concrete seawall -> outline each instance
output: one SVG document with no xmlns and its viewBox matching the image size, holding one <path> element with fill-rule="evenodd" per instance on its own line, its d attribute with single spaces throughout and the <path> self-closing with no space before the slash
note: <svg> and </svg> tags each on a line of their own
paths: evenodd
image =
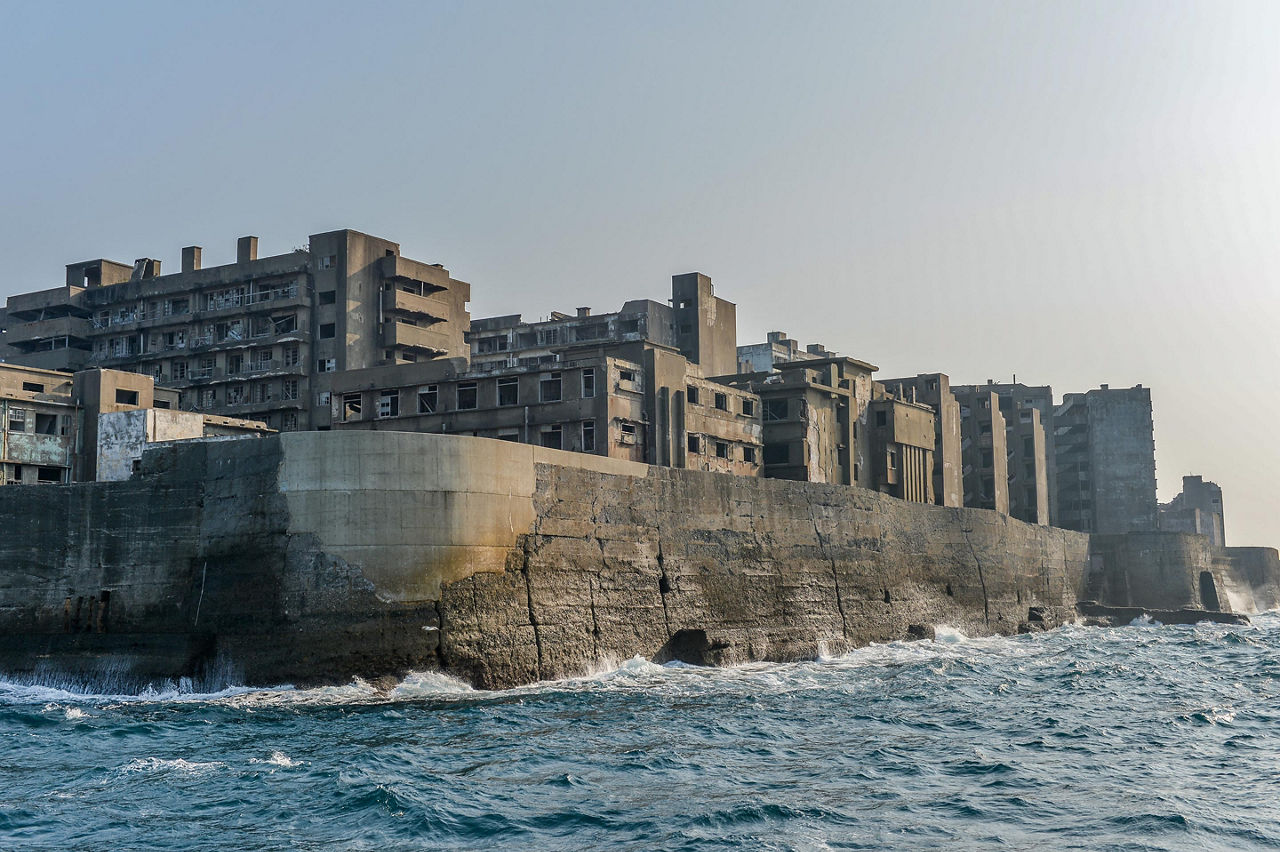
<svg viewBox="0 0 1280 852">
<path fill-rule="evenodd" d="M 0 672 L 123 666 L 143 677 L 187 675 L 216 659 L 231 660 L 249 683 L 318 682 L 437 667 L 489 688 L 570 675 L 635 656 L 711 663 L 808 658 L 872 642 L 927 636 L 940 623 L 974 635 L 1049 627 L 1073 616 L 1072 606 L 1090 589 L 1090 541 L 1087 535 L 1021 523 L 992 512 L 908 504 L 867 490 L 661 468 L 484 439 L 395 432 L 317 432 L 242 441 L 171 444 L 147 451 L 141 476 L 129 482 L 0 489 L 0 516 L 10 519 L 12 533 L 0 541 Z M 1254 572 L 1265 576 L 1276 567 L 1257 556 Z"/>
</svg>

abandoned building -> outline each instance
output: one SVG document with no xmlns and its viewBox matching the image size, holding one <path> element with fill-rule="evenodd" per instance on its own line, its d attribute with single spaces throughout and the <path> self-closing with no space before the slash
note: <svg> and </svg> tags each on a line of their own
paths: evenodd
<svg viewBox="0 0 1280 852">
<path fill-rule="evenodd" d="M 834 357 L 839 354 L 828 350 L 821 344 L 810 344 L 802 349 L 798 342 L 789 338 L 781 331 L 772 331 L 767 333 L 765 343 L 750 344 L 737 347 L 738 373 L 768 372 L 777 364 L 803 360 Z"/>
<path fill-rule="evenodd" d="M 1024 521 L 1044 525 L 1051 523 L 1053 502 L 1050 498 L 1050 483 L 1054 481 L 1051 429 L 1053 406 L 1052 390 L 1048 386 L 1032 387 L 1020 384 L 997 384 L 989 379 L 985 385 L 955 385 L 952 390 L 959 396 L 976 399 L 979 410 L 987 401 L 987 395 L 994 392 L 1005 429 L 1004 445 L 1006 460 L 1006 489 L 1010 515 Z M 987 471 L 985 447 L 977 447 L 979 455 L 964 463 Z M 983 428 L 980 414 L 979 431 Z"/>
<path fill-rule="evenodd" d="M 140 372 L 181 391 L 181 408 L 261 421 L 276 429 L 313 429 L 312 380 L 320 373 L 464 355 L 469 284 L 452 279 L 444 268 L 403 258 L 396 243 L 348 230 L 311 235 L 307 248 L 259 259 L 257 237 L 239 239 L 236 263 L 202 269 L 200 246 L 183 248 L 181 272 L 161 276 L 160 261 L 144 257 L 129 265 L 102 259 L 67 265 L 65 286 L 8 298 L 4 360 L 68 372 L 90 365 Z"/>
<path fill-rule="evenodd" d="M 1208 536 L 1212 545 L 1218 547 L 1226 547 L 1223 502 L 1221 488 L 1215 483 L 1205 480 L 1200 476 L 1184 476 L 1182 480 L 1182 491 L 1166 504 L 1159 504 L 1159 526 L 1162 531 L 1194 533 Z"/>
<path fill-rule="evenodd" d="M 0 363 L 0 471 L 4 484 L 62 484 L 72 482 L 127 478 L 146 444 L 169 440 L 259 434 L 270 430 L 255 422 L 177 411 L 177 390 L 155 387 L 148 376 L 112 370 L 88 369 L 74 374 Z"/>
<path fill-rule="evenodd" d="M 968 507 L 989 509 L 1009 515 L 1008 468 L 1008 451 L 1005 419 L 1000 410 L 998 396 L 993 392 L 982 389 L 964 391 L 953 385 L 952 390 L 959 404 L 960 413 L 963 504 Z"/>
<path fill-rule="evenodd" d="M 1057 471 L 1059 527 L 1100 534 L 1155 531 L 1158 527 L 1151 392 L 1141 384 L 1129 389 L 1112 389 L 1105 385 L 1085 393 L 1067 393 L 1054 413 Z"/>
<path fill-rule="evenodd" d="M 886 394 L 882 385 L 876 384 L 874 397 L 868 405 L 867 421 L 871 447 L 871 472 L 875 489 L 910 502 L 935 503 L 934 477 L 935 416 L 932 408 L 926 404 Z"/>
<path fill-rule="evenodd" d="M 881 384 L 889 396 L 925 404 L 930 407 L 934 415 L 933 478 L 934 501 L 937 505 L 958 507 L 963 506 L 960 411 L 959 404 L 951 390 L 949 377 L 942 373 L 928 373 L 909 378 L 883 380 Z"/>
</svg>

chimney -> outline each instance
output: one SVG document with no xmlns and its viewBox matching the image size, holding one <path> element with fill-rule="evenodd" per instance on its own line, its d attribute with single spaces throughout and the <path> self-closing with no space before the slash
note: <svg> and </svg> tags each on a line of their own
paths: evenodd
<svg viewBox="0 0 1280 852">
<path fill-rule="evenodd" d="M 1100 387 L 1101 390 L 1105 391 L 1109 390 L 1109 385 L 1107 384 L 1102 384 Z"/>
<path fill-rule="evenodd" d="M 182 256 L 181 271 L 184 273 L 195 271 L 201 269 L 201 262 L 202 248 L 199 246 L 189 246 L 182 249 Z"/>
<path fill-rule="evenodd" d="M 237 263 L 247 263 L 257 260 L 258 250 L 258 237 L 254 236 L 247 236 L 239 238 L 237 246 Z"/>
<path fill-rule="evenodd" d="M 591 312 L 591 307 L 579 307 L 576 309 L 577 317 L 581 318 L 584 317 L 589 317 Z"/>
</svg>

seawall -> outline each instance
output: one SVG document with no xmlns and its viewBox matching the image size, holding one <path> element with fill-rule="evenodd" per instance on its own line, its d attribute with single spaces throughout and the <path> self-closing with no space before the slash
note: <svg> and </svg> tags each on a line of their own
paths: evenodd
<svg viewBox="0 0 1280 852">
<path fill-rule="evenodd" d="M 810 658 L 873 642 L 927 636 L 938 623 L 975 635 L 1033 629 L 1067 621 L 1091 585 L 1089 536 L 1026 524 L 992 512 L 910 504 L 867 490 L 661 468 L 478 438 L 389 432 L 315 432 L 248 440 L 170 444 L 147 451 L 140 476 L 126 482 L 0 489 L 0 513 L 13 528 L 0 542 L 0 672 L 115 666 L 146 677 L 188 675 L 216 660 L 232 661 L 248 683 L 318 682 L 438 667 L 481 686 L 496 687 L 576 674 L 635 656 L 712 663 Z"/>
</svg>

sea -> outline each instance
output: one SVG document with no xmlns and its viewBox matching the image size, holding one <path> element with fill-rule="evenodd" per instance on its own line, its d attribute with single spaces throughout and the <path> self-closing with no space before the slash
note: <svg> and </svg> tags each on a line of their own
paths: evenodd
<svg viewBox="0 0 1280 852">
<path fill-rule="evenodd" d="M 944 849 L 1231 850 L 1280 848 L 1280 614 L 1263 614 L 1246 626 L 1161 626 L 1148 621 L 1111 629 L 1076 626 L 1016 637 L 971 638 L 939 625 L 936 639 L 879 645 L 816 661 L 713 669 L 623 659 L 579 678 L 487 693 L 435 673 L 414 674 L 388 689 L 361 682 L 319 689 L 233 686 L 210 692 L 188 682 L 154 684 L 139 692 L 114 692 L 109 684 L 0 678 L 0 850 L 55 850 L 526 850 L 829 850 Z"/>
</svg>

